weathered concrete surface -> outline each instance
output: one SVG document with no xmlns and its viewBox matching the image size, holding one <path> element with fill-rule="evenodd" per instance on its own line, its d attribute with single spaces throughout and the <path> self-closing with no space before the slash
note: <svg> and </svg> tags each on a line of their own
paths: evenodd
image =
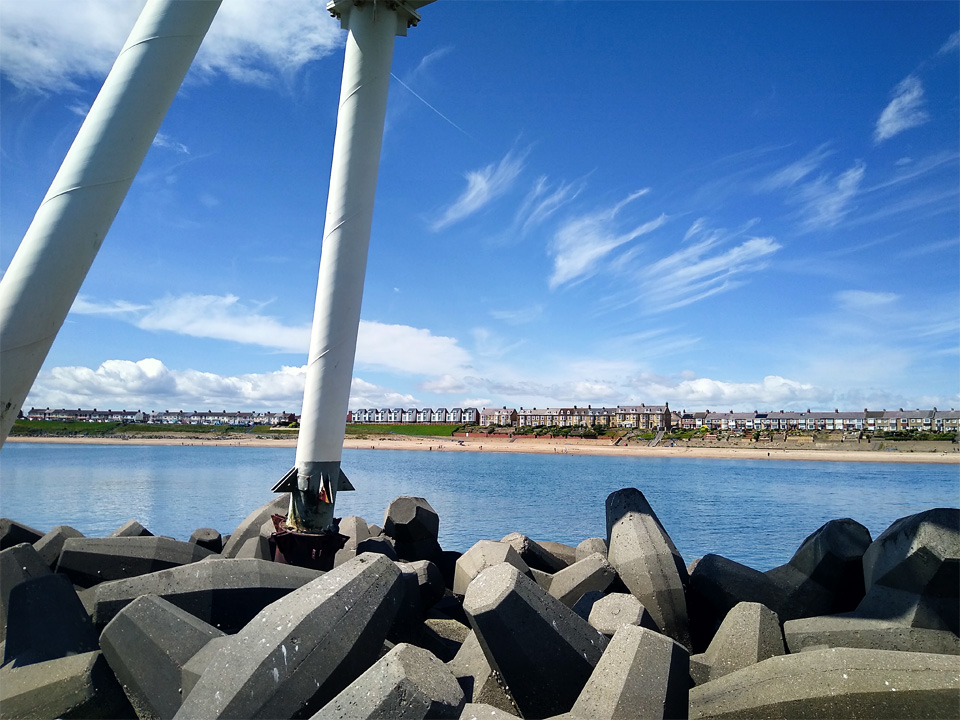
<svg viewBox="0 0 960 720">
<path fill-rule="evenodd" d="M 190 536 L 189 541 L 209 550 L 215 553 L 220 553 L 223 548 L 223 540 L 220 532 L 212 528 L 198 528 Z"/>
<path fill-rule="evenodd" d="M 587 618 L 590 625 L 607 636 L 613 636 L 618 629 L 625 625 L 637 626 L 659 632 L 656 622 L 635 596 L 625 593 L 611 593 L 592 602 Z"/>
<path fill-rule="evenodd" d="M 555 573 L 565 568 L 567 564 L 545 549 L 542 545 L 523 534 L 514 532 L 509 534 L 502 538 L 500 542 L 507 543 L 515 549 L 521 558 L 531 570 L 538 570 L 548 573 Z"/>
<path fill-rule="evenodd" d="M 569 713 L 573 717 L 615 720 L 633 718 L 687 718 L 689 686 L 689 656 L 687 650 L 670 638 L 648 629 L 626 624 L 617 630 Z"/>
<path fill-rule="evenodd" d="M 124 607 L 139 596 L 150 594 L 160 596 L 185 611 L 225 632 L 236 632 L 266 607 L 277 600 L 320 576 L 320 571 L 260 560 L 235 558 L 222 560 L 211 560 L 173 568 L 145 575 L 100 584 L 92 591 L 94 595 L 93 620 L 101 629 Z"/>
<path fill-rule="evenodd" d="M 699 661 L 692 673 L 697 685 L 713 680 L 768 658 L 785 654 L 784 641 L 779 619 L 773 611 L 758 603 L 743 602 L 735 606 L 727 615 L 703 656 L 695 658 Z"/>
<path fill-rule="evenodd" d="M 453 587 L 454 594 L 461 596 L 465 594 L 470 583 L 485 569 L 503 563 L 508 563 L 529 577 L 531 573 L 529 568 L 512 546 L 506 543 L 484 540 L 480 540 L 457 560 L 456 564 Z"/>
<path fill-rule="evenodd" d="M 230 635 L 223 635 L 212 639 L 182 665 L 180 683 L 181 695 L 181 700 L 190 694 L 204 671 L 218 653 L 229 653 L 229 644 L 234 636 Z"/>
<path fill-rule="evenodd" d="M 960 635 L 960 508 L 937 508 L 897 520 L 872 543 L 863 556 L 863 564 L 866 594 L 856 611 L 857 616 L 884 619 L 898 618 L 903 624 L 934 629 L 946 629 Z"/>
<path fill-rule="evenodd" d="M 438 540 L 439 526 L 439 517 L 427 500 L 421 497 L 401 496 L 392 501 L 385 511 L 383 530 L 384 534 L 393 538 L 396 543 L 396 551 L 400 559 L 407 561 L 424 560 L 438 561 L 441 551 Z"/>
<path fill-rule="evenodd" d="M 99 650 L 97 633 L 74 588 L 64 575 L 48 574 L 26 579 L 11 588 L 8 602 L 7 631 L 3 654 L 3 664 L 12 663 L 17 667 Z"/>
<path fill-rule="evenodd" d="M 84 537 L 84 535 L 72 527 L 64 525 L 56 526 L 56 527 L 35 542 L 33 546 L 43 560 L 52 570 L 56 568 L 63 545 L 66 539 L 73 537 Z"/>
<path fill-rule="evenodd" d="M 30 543 L 20 543 L 0 551 L 0 641 L 6 637 L 9 598 L 12 588 L 26 579 L 50 574 L 50 569 Z"/>
<path fill-rule="evenodd" d="M 690 718 L 696 718 L 895 718 L 899 720 L 942 718 L 956 719 L 960 703 L 960 677 L 955 656 L 842 648 L 773 657 L 690 690 Z"/>
<path fill-rule="evenodd" d="M 375 718 L 389 718 L 399 720 L 422 720 L 426 718 L 458 718 L 464 703 L 464 695 L 454 676 L 447 667 L 429 652 L 413 645 L 402 643 L 397 645 L 314 715 L 311 720 L 371 720 Z"/>
<path fill-rule="evenodd" d="M 407 563 L 398 563 L 403 573 L 412 573 L 417 582 L 418 590 L 419 606 L 424 615 L 445 596 L 445 588 L 443 578 L 438 566 L 432 562 L 424 560 L 420 560 Z"/>
<path fill-rule="evenodd" d="M 568 566 L 572 564 L 576 561 L 576 548 L 567 544 L 553 541 L 539 541 L 539 545 L 545 550 L 562 562 L 564 566 Z"/>
<path fill-rule="evenodd" d="M 376 660 L 398 609 L 400 569 L 384 556 L 365 554 L 331 571 L 266 607 L 230 640 L 227 652 L 217 653 L 175 716 L 181 720 L 242 717 L 247 718 L 270 718 L 304 716 L 314 713 L 351 683 Z"/>
<path fill-rule="evenodd" d="M 567 711 L 571 708 L 606 646 L 608 639 L 510 564 L 503 563 L 482 571 L 468 587 L 464 600 L 464 607 L 491 668 L 502 677 L 519 709 L 525 717 L 543 717 Z"/>
<path fill-rule="evenodd" d="M 275 514 L 286 515 L 289 508 L 289 493 L 281 493 L 249 514 L 236 528 L 225 543 L 221 554 L 226 558 L 233 558 L 246 541 L 252 537 L 257 537 L 264 522 L 270 520 L 271 516 Z"/>
<path fill-rule="evenodd" d="M 462 689 L 466 700 L 470 702 L 488 705 L 507 713 L 519 715 L 519 710 L 510 696 L 498 673 L 494 671 L 486 657 L 475 632 L 470 631 L 457 654 L 447 665 Z"/>
<path fill-rule="evenodd" d="M 138 521 L 131 519 L 122 525 L 116 530 L 111 533 L 108 537 L 114 538 L 123 537 L 151 537 L 154 535 Z"/>
<path fill-rule="evenodd" d="M 610 587 L 616 578 L 616 572 L 603 554 L 593 553 L 585 558 L 557 572 L 553 575 L 548 588 L 549 594 L 563 602 L 566 606 L 571 607 L 587 592 L 594 591 L 604 592 Z"/>
<path fill-rule="evenodd" d="M 102 718 L 119 719 L 136 717 L 112 671 L 101 653 L 96 651 L 14 668 L 7 667 L 0 669 L 0 706 L 4 718 Z"/>
<path fill-rule="evenodd" d="M 579 561 L 594 553 L 598 552 L 606 557 L 608 551 L 606 540 L 599 537 L 592 537 L 584 540 L 579 543 L 575 550 L 575 561 Z"/>
<path fill-rule="evenodd" d="M 183 665 L 213 639 L 225 636 L 222 632 L 159 597 L 147 595 L 139 598 L 124 608 L 104 629 L 99 640 L 102 652 L 139 718 L 172 718 L 181 705 L 181 678 Z"/>
<path fill-rule="evenodd" d="M 381 535 L 376 537 L 368 538 L 357 544 L 356 556 L 365 553 L 380 554 L 396 562 L 400 560 L 400 556 L 396 550 L 395 545 L 395 541 L 390 537 Z"/>
<path fill-rule="evenodd" d="M 909 627 L 888 620 L 848 616 L 825 616 L 797 619 L 784 623 L 783 630 L 787 646 L 791 653 L 797 653 L 811 648 L 840 647 L 875 649 L 955 655 L 960 655 L 960 637 L 949 631 Z"/>
<path fill-rule="evenodd" d="M 84 587 L 90 587 L 101 582 L 133 577 L 196 562 L 213 553 L 194 544 L 163 537 L 136 536 L 132 537 L 91 538 L 69 538 L 64 542 L 57 568 L 57 572 L 66 574 L 74 584 Z"/>
<path fill-rule="evenodd" d="M 519 716 L 485 703 L 466 703 L 459 717 L 459 720 L 520 720 Z"/>
<path fill-rule="evenodd" d="M 275 542 L 272 542 L 272 536 L 275 531 L 275 527 L 271 518 L 262 523 L 257 535 L 250 535 L 233 553 L 231 557 L 241 559 L 257 559 L 269 561 L 273 561 L 275 556 Z"/>
<path fill-rule="evenodd" d="M 627 488 L 610 494 L 606 501 L 606 512 L 608 559 L 626 586 L 649 612 L 663 633 L 689 648 L 691 644 L 686 594 L 687 572 L 682 558 L 651 507 L 639 489 Z"/>
<path fill-rule="evenodd" d="M 786 590 L 787 596 L 782 610 L 781 621 L 802 616 L 835 614 L 854 610 L 862 599 L 864 592 L 862 556 L 872 541 L 868 528 L 851 519 L 830 520 L 805 539 L 789 562 L 785 565 L 769 570 L 765 574 Z"/>
<path fill-rule="evenodd" d="M 694 651 L 705 650 L 728 612 L 740 602 L 753 602 L 762 604 L 779 614 L 786 601 L 786 591 L 763 573 L 719 555 L 709 554 L 692 563 L 687 590 L 687 602 L 690 615 L 690 626 Z"/>
<path fill-rule="evenodd" d="M 357 516 L 348 516 L 341 519 L 338 524 L 338 532 L 348 538 L 344 546 L 345 549 L 350 549 L 356 551 L 357 544 L 371 537 L 376 536 L 371 534 L 370 529 L 364 518 Z"/>
<path fill-rule="evenodd" d="M 22 543 L 33 544 L 42 537 L 44 533 L 25 524 L 4 517 L 0 519 L 0 551 Z"/>
</svg>

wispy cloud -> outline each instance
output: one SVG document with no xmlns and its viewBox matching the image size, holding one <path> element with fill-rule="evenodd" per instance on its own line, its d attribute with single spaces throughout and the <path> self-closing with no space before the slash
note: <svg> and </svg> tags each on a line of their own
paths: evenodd
<svg viewBox="0 0 960 720">
<path fill-rule="evenodd" d="M 780 169 L 762 179 L 757 185 L 757 189 L 761 191 L 769 191 L 791 187 L 795 185 L 820 167 L 826 158 L 833 154 L 828 144 L 823 144 L 803 158 Z"/>
<path fill-rule="evenodd" d="M 938 55 L 944 55 L 960 49 L 960 31 L 954 31 L 941 47 L 938 52 Z"/>
<path fill-rule="evenodd" d="M 157 133 L 152 143 L 153 146 L 165 148 L 174 150 L 178 154 L 190 155 L 190 149 L 184 144 L 175 140 L 165 133 Z"/>
<path fill-rule="evenodd" d="M 844 290 L 836 293 L 835 298 L 841 308 L 848 311 L 859 312 L 872 312 L 881 308 L 887 308 L 899 299 L 899 295 L 891 292 L 885 292 L 854 290 Z"/>
<path fill-rule="evenodd" d="M 583 183 L 561 183 L 554 187 L 550 185 L 546 176 L 542 176 L 537 179 L 515 216 L 515 225 L 519 227 L 520 234 L 524 234 L 534 227 L 542 224 L 553 215 L 564 205 L 576 198 L 583 189 Z"/>
<path fill-rule="evenodd" d="M 866 167 L 862 161 L 857 161 L 848 169 L 835 178 L 824 175 L 814 181 L 803 184 L 794 199 L 803 205 L 804 226 L 809 230 L 835 226 L 847 215 L 851 208 L 851 203 L 857 193 L 865 175 Z"/>
<path fill-rule="evenodd" d="M 430 225 L 435 232 L 454 224 L 475 213 L 509 190 L 524 167 L 526 152 L 520 153 L 510 151 L 497 163 L 488 165 L 481 169 L 466 173 L 467 187 L 453 203 L 439 214 L 439 218 Z"/>
<path fill-rule="evenodd" d="M 554 289 L 562 285 L 580 281 L 595 274 L 602 260 L 617 248 L 655 230 L 665 224 L 669 217 L 665 214 L 622 232 L 617 219 L 622 210 L 635 200 L 649 192 L 648 188 L 633 192 L 614 206 L 565 220 L 556 232 L 548 250 L 553 257 L 553 271 L 548 281 L 549 288 Z"/>
<path fill-rule="evenodd" d="M 877 122 L 874 134 L 874 142 L 878 144 L 906 130 L 926 123 L 930 117 L 923 108 L 924 92 L 920 79 L 914 75 L 910 75 L 900 82 L 895 89 L 893 99 L 882 112 Z"/>
<path fill-rule="evenodd" d="M 530 323 L 542 316 L 544 308 L 542 304 L 529 305 L 531 306 L 513 308 L 504 310 L 494 310 L 490 312 L 491 316 L 510 325 L 521 325 Z"/>
</svg>

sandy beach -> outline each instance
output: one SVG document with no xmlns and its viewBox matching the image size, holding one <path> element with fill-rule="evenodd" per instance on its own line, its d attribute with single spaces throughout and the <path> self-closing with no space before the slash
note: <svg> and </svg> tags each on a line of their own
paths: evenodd
<svg viewBox="0 0 960 720">
<path fill-rule="evenodd" d="M 664 445 L 651 448 L 644 444 L 614 445 L 609 439 L 591 440 L 560 438 L 553 439 L 472 437 L 450 438 L 391 435 L 365 439 L 345 438 L 344 448 L 452 452 L 481 452 L 591 455 L 621 457 L 650 457 L 775 460 L 960 464 L 960 446 L 941 443 L 904 443 L 902 448 L 878 450 L 854 443 L 825 443 L 818 447 L 807 444 L 803 447 L 777 446 L 750 447 L 736 446 L 721 447 L 679 442 L 675 446 Z M 146 438 L 136 436 L 100 438 L 84 437 L 10 437 L 7 442 L 102 444 L 128 444 L 186 446 L 296 447 L 296 438 L 273 438 L 237 434 L 207 438 L 200 436 L 178 437 L 174 436 Z"/>
</svg>

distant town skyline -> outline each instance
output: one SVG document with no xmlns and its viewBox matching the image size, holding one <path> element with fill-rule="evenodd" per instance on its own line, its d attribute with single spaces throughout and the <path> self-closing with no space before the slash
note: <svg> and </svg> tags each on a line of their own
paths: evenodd
<svg viewBox="0 0 960 720">
<path fill-rule="evenodd" d="M 960 98 L 960 6 L 950 2 L 774 3 L 499 3 L 441 0 L 423 8 L 421 25 L 398 37 L 350 407 L 561 407 L 667 401 L 673 407 L 740 411 L 960 407 Z M 300 412 L 345 37 L 320 3 L 307 0 L 224 3 L 26 402 L 29 407 L 243 408 Z M 0 237 L 0 267 L 6 268 L 143 3 L 124 0 L 0 4 Z"/>
</svg>

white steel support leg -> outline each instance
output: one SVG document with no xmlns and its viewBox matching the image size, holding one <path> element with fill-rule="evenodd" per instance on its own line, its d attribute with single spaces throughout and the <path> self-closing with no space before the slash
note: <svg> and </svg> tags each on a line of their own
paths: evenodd
<svg viewBox="0 0 960 720">
<path fill-rule="evenodd" d="M 296 531 L 321 532 L 332 530 L 335 495 L 339 489 L 351 489 L 340 469 L 345 426 L 353 371 L 395 35 L 403 34 L 420 19 L 414 9 L 427 3 L 384 0 L 338 0 L 327 5 L 348 32 L 316 298 L 295 468 L 275 489 L 292 491 L 287 525 Z"/>
<path fill-rule="evenodd" d="M 8 268 L 0 283 L 0 446 L 6 438 L 95 257 L 219 7 L 221 0 L 149 0 L 118 56 Z"/>
</svg>

